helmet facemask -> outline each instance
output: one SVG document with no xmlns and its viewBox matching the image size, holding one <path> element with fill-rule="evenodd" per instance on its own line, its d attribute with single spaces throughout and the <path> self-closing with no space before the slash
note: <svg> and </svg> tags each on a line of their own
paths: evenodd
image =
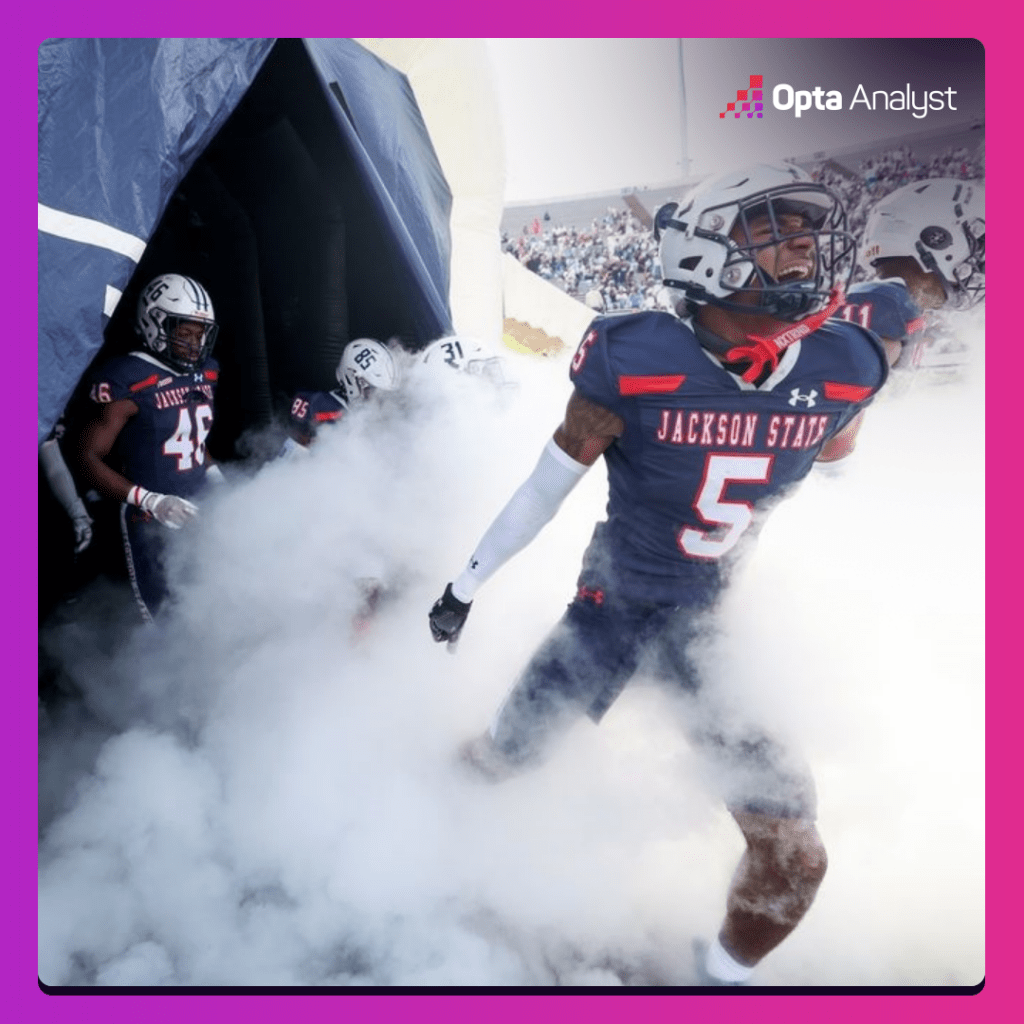
<svg viewBox="0 0 1024 1024">
<path fill-rule="evenodd" d="M 977 218 L 963 224 L 964 233 L 968 243 L 970 253 L 967 259 L 954 269 L 953 273 L 956 283 L 957 297 L 956 304 L 964 308 L 969 308 L 983 301 L 985 297 L 985 223 L 983 219 Z"/>
<path fill-rule="evenodd" d="M 939 250 L 945 246 L 935 244 L 936 238 L 926 236 L 927 229 L 921 233 L 921 238 L 916 245 L 918 261 L 938 278 L 945 292 L 947 305 L 955 309 L 968 309 L 984 300 L 985 294 L 985 221 L 979 217 L 960 224 L 967 248 L 967 255 L 950 269 L 943 271 L 934 250 Z M 947 245 L 953 244 L 951 237 Z"/>
<path fill-rule="evenodd" d="M 159 338 L 165 343 L 160 356 L 176 368 L 189 373 L 209 358 L 218 332 L 218 324 L 191 317 L 154 311 L 154 318 L 158 321 L 160 329 Z"/>
<path fill-rule="evenodd" d="M 807 180 L 781 183 L 738 199 L 723 196 L 723 201 L 713 204 L 691 203 L 683 209 L 660 210 L 655 227 L 656 238 L 667 232 L 661 249 L 665 286 L 684 291 L 689 312 L 706 303 L 737 313 L 766 314 L 783 321 L 798 321 L 824 308 L 837 285 L 845 289 L 854 271 L 856 242 L 847 229 L 845 212 L 838 198 L 827 188 Z M 759 254 L 796 238 L 809 238 L 813 270 L 809 276 L 776 278 L 758 262 Z M 760 217 L 767 218 L 769 231 L 752 239 L 751 226 Z M 786 230 L 786 220 L 796 213 L 804 220 L 798 231 Z M 679 233 L 674 239 L 667 231 Z"/>
</svg>

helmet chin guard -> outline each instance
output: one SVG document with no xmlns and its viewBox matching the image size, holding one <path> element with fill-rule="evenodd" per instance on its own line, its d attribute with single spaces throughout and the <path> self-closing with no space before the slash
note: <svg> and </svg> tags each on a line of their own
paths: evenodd
<svg viewBox="0 0 1024 1024">
<path fill-rule="evenodd" d="M 846 228 L 846 214 L 837 196 L 793 164 L 760 165 L 714 178 L 697 185 L 681 202 L 664 205 L 655 216 L 655 236 L 659 240 L 664 282 L 679 312 L 684 303 L 687 313 L 706 303 L 737 313 L 763 313 L 784 321 L 798 321 L 826 307 L 836 287 L 845 288 L 853 274 L 856 242 Z M 810 276 L 777 280 L 757 262 L 760 253 L 794 238 L 810 238 L 813 242 L 813 270 Z M 750 224 L 763 216 L 771 227 L 768 236 L 751 241 Z M 786 231 L 785 220 L 795 215 L 803 219 L 799 231 Z"/>
</svg>

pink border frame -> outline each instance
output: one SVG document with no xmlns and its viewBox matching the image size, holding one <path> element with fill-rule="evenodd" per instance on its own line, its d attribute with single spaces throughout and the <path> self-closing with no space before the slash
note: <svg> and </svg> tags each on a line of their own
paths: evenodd
<svg viewBox="0 0 1024 1024">
<path fill-rule="evenodd" d="M 1011 745 L 1021 700 L 1010 663 L 1016 629 L 1015 586 L 1021 567 L 1020 543 L 1002 544 L 988 567 L 988 797 L 986 986 L 976 996 L 755 996 L 712 1000 L 712 996 L 620 995 L 522 995 L 156 996 L 45 996 L 36 984 L 36 798 L 35 780 L 34 617 L 36 515 L 35 368 L 34 325 L 36 282 L 28 254 L 36 227 L 31 208 L 35 169 L 37 45 L 49 35 L 110 36 L 244 33 L 251 36 L 372 35 L 434 36 L 447 34 L 525 36 L 619 35 L 629 27 L 642 34 L 720 37 L 839 36 L 915 37 L 954 30 L 985 44 L 989 174 L 986 191 L 989 206 L 1002 207 L 1020 145 L 1019 119 L 1010 109 L 1019 67 L 1019 16 L 943 0 L 886 6 L 884 15 L 831 7 L 797 8 L 735 0 L 725 8 L 664 4 L 649 0 L 624 6 L 604 0 L 569 0 L 558 5 L 520 0 L 510 12 L 465 13 L 459 4 L 440 14 L 422 4 L 390 3 L 384 17 L 349 16 L 337 2 L 302 0 L 277 17 L 272 3 L 255 0 L 178 0 L 173 5 L 115 2 L 87 7 L 61 0 L 51 0 L 43 8 L 18 9 L 18 27 L 8 20 L 9 49 L 0 69 L 8 124 L 14 124 L 14 146 L 0 172 L 12 198 L 2 259 L 9 294 L 25 298 L 14 311 L 16 329 L 6 352 L 17 415 L 10 418 L 18 437 L 5 453 L 15 461 L 3 500 L 3 621 L 10 661 L 4 743 L 0 747 L 9 811 L 1 850 L 7 881 L 0 961 L 8 1019 L 21 1022 L 59 1020 L 80 1022 L 212 1020 L 228 1014 L 248 1021 L 361 1019 L 484 1020 L 513 1023 L 525 1011 L 539 1024 L 576 1014 L 598 1024 L 642 1016 L 646 1021 L 676 1020 L 680 1014 L 713 1016 L 716 1021 L 759 1019 L 899 1020 L 917 1014 L 932 1022 L 1010 1018 L 1010 1007 L 1018 1004 L 1016 898 L 991 898 L 1003 890 L 1015 893 L 1016 839 L 993 813 L 1000 796 L 1019 804 L 1014 768 L 999 755 Z M 989 509 L 1011 508 L 1021 489 L 994 470 L 1015 466 L 1006 414 L 1013 369 L 998 350 L 989 356 L 988 431 Z M 988 244 L 997 250 L 987 307 L 988 336 L 1018 346 L 999 274 L 1011 266 L 997 254 L 1007 248 L 997 231 Z M 990 530 L 1001 542 L 1004 520 L 991 515 Z"/>
</svg>

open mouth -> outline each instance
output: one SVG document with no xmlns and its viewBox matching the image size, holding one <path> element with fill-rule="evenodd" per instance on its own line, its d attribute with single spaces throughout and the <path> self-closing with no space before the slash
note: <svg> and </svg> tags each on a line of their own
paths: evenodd
<svg viewBox="0 0 1024 1024">
<path fill-rule="evenodd" d="M 798 264 L 787 267 L 779 272 L 777 279 L 781 282 L 792 280 L 806 280 L 811 278 L 813 274 L 813 267 L 809 264 Z"/>
</svg>

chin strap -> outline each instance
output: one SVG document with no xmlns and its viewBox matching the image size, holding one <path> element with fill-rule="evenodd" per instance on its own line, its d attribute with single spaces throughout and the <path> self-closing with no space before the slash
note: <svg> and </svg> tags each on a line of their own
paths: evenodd
<svg viewBox="0 0 1024 1024">
<path fill-rule="evenodd" d="M 764 337 L 752 334 L 747 337 L 752 344 L 747 346 L 735 346 L 722 358 L 728 363 L 751 362 L 749 367 L 742 375 L 742 379 L 752 384 L 761 377 L 767 366 L 773 372 L 777 367 L 781 353 L 791 345 L 815 331 L 845 303 L 845 295 L 841 286 L 832 289 L 828 303 L 821 311 L 775 334 Z"/>
</svg>

